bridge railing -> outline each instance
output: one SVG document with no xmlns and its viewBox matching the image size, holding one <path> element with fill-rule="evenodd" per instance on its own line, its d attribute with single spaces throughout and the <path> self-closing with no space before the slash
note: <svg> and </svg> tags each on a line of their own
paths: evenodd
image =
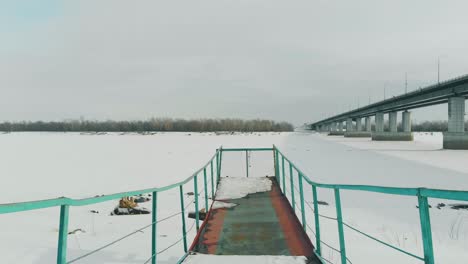
<svg viewBox="0 0 468 264">
<path fill-rule="evenodd" d="M 8 204 L 0 204 L 0 214 L 13 213 L 25 211 L 36 210 L 53 207 L 60 207 L 57 256 L 57 264 L 74 263 L 95 253 L 105 248 L 121 241 L 143 230 L 151 227 L 151 234 L 152 236 L 151 257 L 143 263 L 156 263 L 158 254 L 163 252 L 178 243 L 183 242 L 184 251 L 186 256 L 188 251 L 187 242 L 187 234 L 195 225 L 197 232 L 200 227 L 199 195 L 204 193 L 204 202 L 201 206 L 208 210 L 208 194 L 210 187 L 212 197 L 214 197 L 221 171 L 222 146 L 216 152 L 202 168 L 198 170 L 191 176 L 182 181 L 163 187 L 158 187 L 132 191 L 81 199 L 74 199 L 63 197 L 55 199 L 25 202 Z M 152 220 L 150 224 L 140 228 L 129 234 L 115 240 L 85 254 L 67 261 L 67 245 L 69 214 L 70 207 L 90 205 L 118 199 L 125 197 L 140 195 L 152 193 Z M 170 219 L 181 214 L 182 227 L 181 234 L 181 238 L 167 248 L 157 251 L 157 224 Z M 158 194 L 172 189 L 178 189 L 180 193 L 180 211 L 167 217 L 162 219 L 158 219 Z M 185 218 L 186 210 L 193 202 L 195 206 L 195 223 L 187 230 Z M 184 200 L 184 185 L 193 183 L 194 195 L 193 200 L 188 203 Z M 199 186 L 199 177 L 203 177 L 203 186 Z"/>
<path fill-rule="evenodd" d="M 434 256 L 428 198 L 433 198 L 468 201 L 468 191 L 458 191 L 421 188 L 402 188 L 362 185 L 323 184 L 313 181 L 304 173 L 287 157 L 275 146 L 271 148 L 235 148 L 225 149 L 220 147 L 208 162 L 191 176 L 182 181 L 167 186 L 133 191 L 82 199 L 62 198 L 0 205 L 0 214 L 12 213 L 60 206 L 60 222 L 58 240 L 57 263 L 62 264 L 75 262 L 124 239 L 133 234 L 150 227 L 152 228 L 152 249 L 151 256 L 145 263 L 156 263 L 158 254 L 166 250 L 157 251 L 157 224 L 161 222 L 172 218 L 178 215 L 182 215 L 181 219 L 182 223 L 181 238 L 178 242 L 183 241 L 185 254 L 179 263 L 188 255 L 187 238 L 187 232 L 185 217 L 186 203 L 183 189 L 185 184 L 193 184 L 194 198 L 190 203 L 195 203 L 195 225 L 197 232 L 200 228 L 199 194 L 205 193 L 204 207 L 208 210 L 208 194 L 210 187 L 213 198 L 221 175 L 223 152 L 243 152 L 272 151 L 274 170 L 276 179 L 284 194 L 286 194 L 286 170 L 289 170 L 289 177 L 291 197 L 291 204 L 293 208 L 300 207 L 301 214 L 300 218 L 304 229 L 311 228 L 307 223 L 307 217 L 305 213 L 305 206 L 310 206 L 315 220 L 315 230 L 312 230 L 315 235 L 316 254 L 326 262 L 330 262 L 321 256 L 323 245 L 330 247 L 340 253 L 341 264 L 350 262 L 346 254 L 344 228 L 346 227 L 373 240 L 408 256 L 422 261 L 426 264 L 434 264 Z M 343 221 L 340 194 L 341 190 L 365 191 L 393 195 L 411 196 L 418 198 L 419 217 L 422 234 L 424 256 L 422 257 L 387 243 L 364 232 L 350 225 Z M 84 206 L 147 193 L 152 193 L 152 220 L 150 224 L 84 255 L 67 261 L 67 243 L 69 212 L 70 206 Z M 163 219 L 158 219 L 157 211 L 158 207 L 158 194 L 173 189 L 179 189 L 180 195 L 180 205 L 181 211 Z M 337 222 L 339 241 L 339 249 L 334 248 L 321 240 L 320 218 L 328 218 Z M 330 189 L 334 191 L 336 213 L 336 217 L 331 217 L 320 214 L 318 204 L 318 195 L 317 191 L 319 188 Z M 313 208 L 305 201 L 304 182 L 312 188 Z M 198 177 L 203 177 L 203 187 L 199 188 Z M 297 204 L 295 194 L 296 189 L 299 196 L 299 204 Z M 246 158 L 246 171 L 249 167 L 249 162 Z M 297 178 L 297 185 L 295 185 L 295 178 Z"/>
<path fill-rule="evenodd" d="M 291 191 L 291 201 L 293 208 L 297 207 L 294 195 L 294 190 L 298 191 L 300 196 L 299 198 L 302 222 L 304 229 L 308 227 L 306 220 L 304 194 L 304 181 L 312 187 L 313 208 L 309 208 L 314 212 L 315 228 L 312 232 L 315 233 L 316 241 L 316 251 L 317 255 L 321 256 L 322 246 L 324 243 L 321 239 L 320 218 L 328 218 L 336 221 L 338 230 L 339 242 L 339 250 L 341 262 L 343 264 L 350 262 L 347 257 L 344 230 L 344 226 L 377 242 L 402 253 L 408 256 L 422 261 L 426 264 L 435 264 L 434 255 L 428 198 L 433 198 L 463 201 L 468 201 L 468 191 L 445 190 L 424 188 L 403 188 L 361 185 L 324 184 L 313 181 L 304 173 L 288 158 L 274 145 L 275 159 L 275 171 L 278 179 L 278 183 L 282 183 L 283 194 L 286 188 L 286 177 L 285 168 L 289 168 L 290 181 Z M 340 190 L 347 190 L 371 192 L 392 195 L 410 196 L 418 199 L 419 217 L 422 234 L 422 241 L 424 256 L 417 256 L 417 255 L 385 242 L 366 233 L 348 224 L 343 221 L 340 194 Z M 323 216 L 319 213 L 318 200 L 318 195 L 317 191 L 319 188 L 330 189 L 334 191 L 336 213 L 336 217 Z M 297 175 L 298 186 L 294 187 L 294 177 L 293 170 Z"/>
</svg>

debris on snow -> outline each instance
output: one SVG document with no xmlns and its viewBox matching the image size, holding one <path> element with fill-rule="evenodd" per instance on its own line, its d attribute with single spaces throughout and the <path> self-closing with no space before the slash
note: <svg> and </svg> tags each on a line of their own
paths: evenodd
<svg viewBox="0 0 468 264">
<path fill-rule="evenodd" d="M 127 208 L 116 207 L 111 213 L 111 215 L 135 215 L 146 214 L 150 214 L 151 212 L 147 209 L 143 207 L 139 207 Z"/>
<path fill-rule="evenodd" d="M 67 233 L 69 234 L 67 235 L 76 234 L 77 232 L 86 233 L 84 230 L 80 229 L 76 229 Z"/>
<path fill-rule="evenodd" d="M 143 207 L 138 206 L 138 203 L 136 202 L 134 197 L 125 197 L 120 200 L 119 199 L 119 204 L 111 213 L 111 215 L 134 215 L 145 214 L 149 214 L 150 212 L 149 210 Z"/>
</svg>

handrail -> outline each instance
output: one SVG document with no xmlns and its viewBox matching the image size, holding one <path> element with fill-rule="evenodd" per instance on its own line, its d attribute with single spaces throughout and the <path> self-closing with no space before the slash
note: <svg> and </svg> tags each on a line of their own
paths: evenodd
<svg viewBox="0 0 468 264">
<path fill-rule="evenodd" d="M 292 162 L 277 148 L 275 146 L 275 150 L 289 162 L 298 172 L 304 176 L 304 180 L 311 185 L 323 188 L 334 189 L 339 188 L 337 189 L 360 191 L 365 191 L 379 193 L 398 195 L 409 196 L 421 196 L 429 198 L 435 198 L 453 200 L 464 201 L 468 201 L 468 191 L 450 190 L 440 189 L 436 189 L 421 187 L 414 188 L 408 187 L 391 187 L 368 185 L 359 185 L 337 184 L 329 184 L 319 183 L 311 180 Z"/>
<path fill-rule="evenodd" d="M 186 232 L 184 213 L 185 208 L 183 196 L 183 185 L 193 180 L 195 193 L 195 226 L 200 233 L 199 224 L 198 193 L 204 192 L 205 196 L 204 208 L 208 209 L 208 179 L 211 178 L 211 193 L 213 194 L 221 176 L 222 152 L 228 152 L 273 151 L 275 177 L 279 186 L 283 185 L 282 192 L 286 194 L 285 166 L 289 166 L 290 183 L 293 208 L 300 207 L 303 229 L 310 228 L 306 222 L 305 209 L 305 204 L 310 207 L 315 217 L 315 221 L 316 253 L 321 258 L 321 243 L 326 244 L 320 240 L 320 230 L 319 217 L 325 217 L 337 222 L 340 246 L 341 263 L 346 264 L 349 260 L 346 255 L 346 249 L 343 229 L 346 227 L 402 253 L 420 260 L 423 260 L 425 264 L 434 264 L 434 258 L 430 220 L 428 198 L 433 198 L 468 201 L 468 191 L 443 190 L 439 189 L 423 188 L 390 187 L 366 185 L 332 184 L 321 183 L 313 181 L 302 171 L 273 144 L 273 148 L 218 148 L 215 153 L 207 163 L 188 178 L 173 184 L 165 186 L 79 199 L 75 199 L 64 197 L 53 199 L 5 204 L 0 204 L 0 214 L 18 212 L 60 206 L 60 221 L 57 264 L 66 264 L 66 260 L 69 206 L 82 206 L 147 193 L 153 193 L 152 218 L 152 223 L 144 228 L 152 227 L 152 254 L 150 259 L 151 263 L 155 264 L 158 252 L 156 251 L 157 197 L 158 193 L 178 187 L 180 192 L 182 221 L 182 239 L 175 242 L 184 241 L 184 250 L 187 257 Z M 417 197 L 423 243 L 424 257 L 420 257 L 397 247 L 384 242 L 344 222 L 342 216 L 340 190 L 365 191 L 369 192 Z M 334 189 L 337 215 L 336 219 L 320 215 L 318 205 L 317 192 L 318 188 Z M 305 202 L 303 180 L 312 187 L 313 200 L 314 204 L 313 209 Z M 198 176 L 203 176 L 204 188 L 198 192 Z M 299 203 L 296 207 L 294 195 L 295 190 L 299 191 Z M 298 185 L 294 186 L 294 171 L 296 171 Z M 246 166 L 249 167 L 249 162 L 246 158 Z M 217 167 L 214 173 L 213 163 Z M 210 171 L 211 177 L 207 177 Z"/>
<path fill-rule="evenodd" d="M 208 207 L 207 184 L 207 168 L 210 167 L 211 177 L 212 181 L 214 178 L 213 164 L 216 159 L 216 179 L 219 179 L 221 171 L 221 158 L 223 149 L 221 145 L 216 151 L 214 155 L 202 167 L 189 177 L 183 180 L 167 186 L 150 188 L 85 198 L 79 199 L 75 199 L 64 197 L 53 199 L 4 204 L 0 204 L 0 215 L 2 214 L 33 210 L 54 207 L 60 207 L 60 215 L 57 256 L 57 264 L 64 264 L 73 262 L 90 255 L 104 248 L 120 241 L 132 235 L 134 232 L 97 249 L 91 253 L 86 254 L 67 262 L 67 245 L 69 210 L 69 206 L 81 206 L 99 203 L 107 201 L 119 199 L 123 197 L 132 196 L 148 193 L 152 193 L 152 223 L 142 228 L 147 228 L 152 227 L 152 244 L 151 248 L 152 252 L 151 257 L 146 261 L 156 264 L 158 253 L 162 253 L 166 250 L 156 251 L 157 245 L 157 223 L 166 219 L 157 221 L 157 199 L 158 193 L 173 189 L 178 188 L 180 193 L 181 212 L 175 215 L 182 214 L 182 238 L 172 245 L 184 240 L 184 251 L 187 252 L 186 243 L 186 236 L 187 232 L 185 224 L 184 213 L 185 209 L 183 195 L 183 186 L 193 180 L 195 192 L 195 210 L 196 214 L 195 221 L 198 233 L 199 229 L 199 219 L 197 181 L 197 176 L 203 172 L 204 188 L 201 190 L 205 192 L 205 207 Z M 211 187 L 214 194 L 214 185 L 212 182 Z"/>
<path fill-rule="evenodd" d="M 220 151 L 221 148 L 216 150 L 216 152 L 204 166 L 198 170 L 191 176 L 183 180 L 167 186 L 144 189 L 138 190 L 105 195 L 86 198 L 79 199 L 75 199 L 64 197 L 59 198 L 24 202 L 16 203 L 0 204 L 0 214 L 10 213 L 24 211 L 33 210 L 65 205 L 72 206 L 82 206 L 99 203 L 122 198 L 122 197 L 139 195 L 140 194 L 156 192 L 161 192 L 169 190 L 185 184 L 191 181 L 194 177 L 200 173 L 213 161 Z"/>
<path fill-rule="evenodd" d="M 273 146 L 276 160 L 275 165 L 275 173 L 278 173 L 277 179 L 281 179 L 281 174 L 278 168 L 279 165 L 278 158 L 280 154 L 283 161 L 282 169 L 283 182 L 285 182 L 284 163 L 285 159 L 288 163 L 290 168 L 291 188 L 291 203 L 295 204 L 294 200 L 293 169 L 297 172 L 297 176 L 300 182 L 304 179 L 312 188 L 314 209 L 311 208 L 315 218 L 316 229 L 314 233 L 316 238 L 316 252 L 320 257 L 321 251 L 320 228 L 319 217 L 323 217 L 337 221 L 340 246 L 341 264 L 346 264 L 348 260 L 346 254 L 346 250 L 343 227 L 346 227 L 388 247 L 422 261 L 426 264 L 435 264 L 432 240 L 432 233 L 430 221 L 428 198 L 433 198 L 463 201 L 468 201 L 468 191 L 435 189 L 422 187 L 416 188 L 363 185 L 331 184 L 320 183 L 313 181 L 304 173 L 275 146 Z M 394 195 L 412 196 L 418 198 L 418 205 L 423 245 L 424 257 L 420 257 L 414 254 L 387 243 L 351 226 L 343 221 L 341 205 L 340 190 L 364 191 Z M 337 218 L 333 218 L 322 216 L 318 211 L 317 188 L 334 189 Z M 304 199 L 301 194 L 301 211 L 304 228 L 306 227 L 304 215 L 305 213 L 302 199 Z M 303 187 L 300 183 L 298 192 L 303 193 Z M 283 187 L 283 194 L 285 191 L 285 187 Z"/>
</svg>

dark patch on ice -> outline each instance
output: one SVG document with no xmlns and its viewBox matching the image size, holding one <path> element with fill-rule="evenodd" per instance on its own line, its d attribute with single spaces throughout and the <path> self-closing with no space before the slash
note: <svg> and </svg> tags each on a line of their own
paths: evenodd
<svg viewBox="0 0 468 264">
<path fill-rule="evenodd" d="M 439 203 L 436 206 L 436 208 L 440 210 L 443 209 L 447 208 L 455 210 L 468 210 L 468 204 L 459 203 L 455 204 L 451 204 Z M 432 208 L 431 204 L 430 206 L 429 204 L 429 208 Z M 416 208 L 419 208 L 419 206 L 416 206 Z"/>
<path fill-rule="evenodd" d="M 67 233 L 69 234 L 67 235 L 76 234 L 78 232 L 86 233 L 84 230 L 80 229 L 76 229 Z"/>
<path fill-rule="evenodd" d="M 450 208 L 456 210 L 468 210 L 468 204 L 450 204 Z"/>
<path fill-rule="evenodd" d="M 206 216 L 206 212 L 199 211 L 199 220 L 205 220 Z M 194 212 L 189 212 L 188 215 L 189 218 L 196 219 L 196 213 Z"/>
<path fill-rule="evenodd" d="M 111 215 L 135 215 L 148 214 L 152 213 L 147 209 L 142 207 L 128 208 L 124 208 L 116 207 L 111 213 Z"/>
</svg>

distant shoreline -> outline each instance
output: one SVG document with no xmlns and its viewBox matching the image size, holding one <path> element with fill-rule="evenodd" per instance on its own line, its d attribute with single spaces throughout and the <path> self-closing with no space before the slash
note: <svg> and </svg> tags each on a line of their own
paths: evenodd
<svg viewBox="0 0 468 264">
<path fill-rule="evenodd" d="M 109 132 L 130 132 L 141 133 L 164 132 L 216 132 L 220 133 L 245 132 L 290 132 L 294 131 L 294 126 L 287 122 L 278 122 L 270 120 L 265 120 L 257 119 L 253 120 L 231 119 L 199 119 L 195 120 L 163 118 L 159 119 L 154 118 L 146 121 L 91 121 L 83 120 L 61 121 L 38 121 L 6 122 L 0 123 L 0 132 L 86 132 L 90 133 Z"/>
</svg>

